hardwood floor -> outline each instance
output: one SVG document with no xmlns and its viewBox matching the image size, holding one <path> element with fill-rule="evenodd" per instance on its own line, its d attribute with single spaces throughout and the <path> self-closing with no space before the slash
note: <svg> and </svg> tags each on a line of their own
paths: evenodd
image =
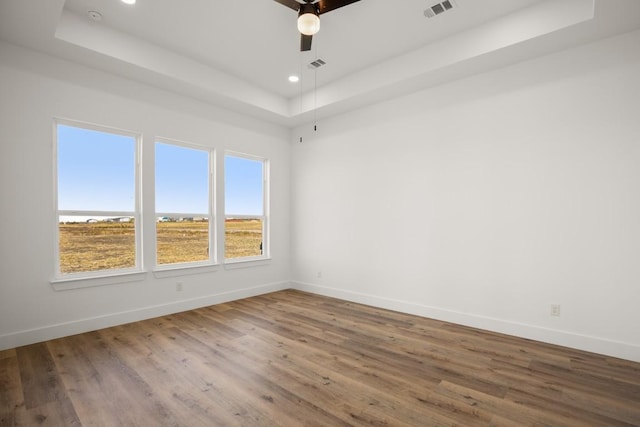
<svg viewBox="0 0 640 427">
<path fill-rule="evenodd" d="M 387 426 L 528 426 L 640 426 L 640 364 L 483 331 L 295 291 L 285 291 L 0 352 L 0 425 L 101 426 L 334 426 L 366 425 Z"/>
</svg>

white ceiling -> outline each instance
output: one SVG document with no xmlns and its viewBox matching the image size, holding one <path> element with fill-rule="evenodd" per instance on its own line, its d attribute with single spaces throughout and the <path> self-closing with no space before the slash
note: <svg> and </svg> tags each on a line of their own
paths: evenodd
<svg viewBox="0 0 640 427">
<path fill-rule="evenodd" d="M 314 38 L 311 52 L 300 53 L 295 12 L 271 0 L 138 0 L 133 7 L 114 0 L 0 0 L 0 39 L 75 61 L 286 126 L 294 126 L 315 117 L 325 117 L 378 101 L 585 42 L 640 28 L 640 0 L 454 0 L 455 8 L 431 19 L 425 18 L 423 11 L 437 2 L 433 0 L 362 0 L 321 16 L 321 31 Z M 317 57 L 328 63 L 316 72 L 307 67 Z M 103 19 L 97 23 L 88 17 L 87 11 L 99 11 Z M 291 74 L 300 75 L 301 81 L 294 85 L 286 79 Z"/>
<path fill-rule="evenodd" d="M 296 28 L 296 13 L 272 0 L 194 0 L 178 2 L 174 0 L 141 0 L 133 7 L 111 0 L 66 0 L 65 9 L 85 18 L 88 10 L 99 10 L 103 16 L 102 24 L 157 45 L 238 77 L 259 87 L 285 97 L 297 96 L 299 89 L 287 81 L 289 74 L 299 74 L 301 64 L 306 65 L 318 55 L 330 64 L 320 72 L 319 78 L 326 82 L 415 49 L 425 44 L 530 4 L 536 0 L 458 0 L 459 7 L 436 19 L 425 19 L 423 12 L 428 1 L 416 0 L 400 2 L 385 0 L 364 0 L 322 16 L 322 29 L 315 37 L 311 52 L 303 53 L 299 51 L 299 34 Z M 368 30 L 358 22 L 370 22 L 372 28 Z M 188 4 L 188 7 L 175 7 L 179 4 Z"/>
</svg>

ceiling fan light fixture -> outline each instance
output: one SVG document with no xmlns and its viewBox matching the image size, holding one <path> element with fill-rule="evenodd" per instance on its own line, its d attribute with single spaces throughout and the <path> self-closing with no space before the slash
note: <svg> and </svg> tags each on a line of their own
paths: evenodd
<svg viewBox="0 0 640 427">
<path fill-rule="evenodd" d="M 361 0 L 273 0 L 284 6 L 297 12 L 298 17 L 297 22 L 297 28 L 301 34 L 300 41 L 300 52 L 306 52 L 311 50 L 313 37 L 320 29 L 320 21 L 319 16 L 326 13 L 360 1 Z M 449 2 L 454 0 L 445 0 Z"/>
<path fill-rule="evenodd" d="M 317 10 L 313 7 L 303 7 L 305 6 L 314 6 L 312 5 L 303 5 L 300 11 L 299 16 L 297 22 L 297 27 L 300 33 L 304 35 L 311 36 L 316 34 L 320 29 L 320 21 Z"/>
</svg>

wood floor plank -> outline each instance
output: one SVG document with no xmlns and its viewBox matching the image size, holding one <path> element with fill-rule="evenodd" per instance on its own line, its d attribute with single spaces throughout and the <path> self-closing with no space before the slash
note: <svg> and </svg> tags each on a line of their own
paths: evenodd
<svg viewBox="0 0 640 427">
<path fill-rule="evenodd" d="M 245 396 L 244 402 L 256 401 L 262 405 L 267 401 L 270 406 L 274 404 L 284 407 L 290 407 L 292 413 L 304 411 L 313 405 L 309 402 L 302 399 L 290 389 L 285 389 L 280 386 L 285 380 L 275 377 L 271 367 L 265 358 L 258 359 L 246 357 L 246 349 L 235 341 L 222 340 L 210 333 L 210 329 L 198 328 L 186 331 L 187 335 L 201 343 L 201 352 L 206 355 L 208 348 L 215 349 L 216 355 L 225 355 L 224 362 L 227 371 L 233 373 L 230 383 L 236 384 L 246 382 L 244 389 L 253 390 L 253 384 L 259 383 L 263 388 L 262 392 L 255 391 L 249 396 Z M 319 408 L 314 408 L 317 418 L 313 422 L 319 425 L 338 425 L 335 418 L 327 413 L 323 413 Z M 302 424 L 294 418 L 287 425 Z"/>
<path fill-rule="evenodd" d="M 640 426 L 640 413 L 638 413 L 638 406 L 640 406 L 640 400 L 622 399 L 618 396 L 617 397 L 605 396 L 600 395 L 594 398 L 593 394 L 584 392 L 578 392 L 571 390 L 564 390 L 563 395 L 562 402 L 566 402 L 577 408 L 589 408 L 589 412 L 595 414 L 624 422 L 632 426 Z"/>
<path fill-rule="evenodd" d="M 75 411 L 73 404 L 66 396 L 55 401 L 47 402 L 30 409 L 20 412 L 17 418 L 17 426 L 33 426 L 54 427 L 65 426 L 74 427 L 82 425 Z"/>
<path fill-rule="evenodd" d="M 535 392 L 528 392 L 517 389 L 511 389 L 504 399 L 518 405 L 522 405 L 528 408 L 533 408 L 541 412 L 550 411 L 580 426 L 597 426 L 620 427 L 628 427 L 632 425 L 623 421 L 604 416 L 587 409 L 583 406 L 575 406 L 568 402 L 561 396 L 557 399 L 552 399 Z"/>
<path fill-rule="evenodd" d="M 307 344 L 278 335 L 272 336 L 268 330 L 262 330 L 261 334 L 246 337 L 245 344 L 252 350 L 247 354 L 259 354 L 263 344 L 277 340 L 279 345 L 275 357 L 268 362 L 272 366 L 277 366 L 285 372 L 292 372 L 299 378 L 304 378 L 303 383 L 312 394 L 309 398 L 322 398 L 329 404 L 347 406 L 351 420 L 357 416 L 359 420 L 366 412 L 369 417 L 367 422 L 371 423 L 388 421 L 392 425 L 418 425 L 428 421 L 430 425 L 450 425 L 458 419 L 469 421 L 458 412 L 455 417 L 451 417 L 451 412 L 445 413 L 438 411 L 423 412 L 415 409 L 426 402 L 418 398 L 412 398 L 413 405 L 408 405 L 405 398 L 414 393 L 424 392 L 412 381 L 399 381 L 397 376 L 386 375 L 383 370 L 372 370 L 367 367 L 368 361 L 348 364 L 349 358 L 339 358 L 331 351 L 312 350 Z M 289 358 L 289 354 L 303 356 Z M 474 414 L 472 421 L 479 420 Z M 432 388 L 434 384 L 429 384 L 427 388 Z"/>
<path fill-rule="evenodd" d="M 470 405 L 512 421 L 521 423 L 523 425 L 532 425 L 567 426 L 571 426 L 575 424 L 574 420 L 564 417 L 561 415 L 516 403 L 480 392 L 468 387 L 445 381 L 443 381 L 438 389 L 442 395 L 451 397 L 468 405 Z"/>
<path fill-rule="evenodd" d="M 16 350 L 15 348 L 13 349 L 9 349 L 0 351 L 0 360 L 3 360 L 9 358 L 15 358 L 16 356 Z"/>
<path fill-rule="evenodd" d="M 24 411 L 19 412 L 23 418 L 21 422 L 17 416 L 18 424 L 35 425 L 81 425 L 75 409 L 70 400 L 46 342 L 17 348 L 16 355 L 20 368 L 20 376 L 24 399 Z"/>
<path fill-rule="evenodd" d="M 19 366 L 15 351 L 4 351 L 3 357 L 0 360 L 0 426 L 12 426 L 17 425 L 17 416 L 24 411 L 24 397 L 20 376 Z"/>
<path fill-rule="evenodd" d="M 50 353 L 45 342 L 23 347 L 16 349 L 16 354 L 21 367 L 20 373 L 22 386 L 24 391 L 25 403 L 26 409 L 30 409 L 49 402 L 55 401 L 64 396 L 65 392 L 59 381 L 59 376 Z"/>
<path fill-rule="evenodd" d="M 236 396 L 231 396 L 222 376 L 218 374 L 217 370 L 209 365 L 209 360 L 203 360 L 196 357 L 188 350 L 177 345 L 170 335 L 156 334 L 142 322 L 132 328 L 114 329 L 103 331 L 104 337 L 119 343 L 113 348 L 122 358 L 126 358 L 147 384 L 154 389 L 170 410 L 180 419 L 189 419 L 193 425 L 253 425 L 254 419 L 244 419 L 248 412 L 236 403 L 241 400 Z M 168 328 L 166 332 L 171 333 L 172 329 Z"/>
<path fill-rule="evenodd" d="M 180 329 L 182 321 L 175 317 L 171 322 L 173 327 L 158 329 L 154 332 L 144 333 L 147 340 L 145 344 L 153 353 L 163 361 L 165 373 L 166 387 L 173 389 L 177 386 L 184 387 L 172 394 L 172 399 L 184 400 L 194 404 L 197 410 L 206 412 L 211 407 L 216 416 L 225 417 L 227 421 L 220 425 L 287 425 L 288 417 L 285 413 L 277 423 L 270 421 L 273 417 L 273 403 L 266 393 L 257 391 L 259 381 L 255 381 L 255 376 L 247 381 L 244 370 L 240 373 L 231 356 L 192 338 L 186 331 L 194 329 L 191 322 L 186 330 Z M 213 327 L 212 332 L 207 338 L 213 341 L 224 335 L 218 335 Z M 215 421 L 209 420 L 205 425 L 216 425 Z M 196 398 L 188 399 L 189 393 Z M 149 326 L 145 321 L 142 326 Z"/>
<path fill-rule="evenodd" d="M 91 388 L 98 391 L 97 398 L 109 403 L 110 406 L 122 425 L 179 425 L 179 420 L 166 408 L 166 403 L 157 397 L 155 392 L 129 364 L 128 360 L 120 358 L 111 345 L 98 331 L 72 337 L 75 347 L 85 352 L 85 357 L 97 373 L 95 377 L 96 387 Z M 90 405 L 84 412 L 89 413 L 95 405 Z"/>
<path fill-rule="evenodd" d="M 103 373 L 98 370 L 93 362 L 94 357 L 91 351 L 85 347 L 85 341 L 82 336 L 73 336 L 48 342 L 63 383 L 68 391 L 69 398 L 72 402 L 80 420 L 84 426 L 112 425 L 126 425 L 126 409 L 118 406 L 120 392 L 109 387 L 102 378 Z M 97 355 L 102 358 L 102 353 Z"/>
<path fill-rule="evenodd" d="M 273 333 L 266 329 L 255 327 L 255 323 L 245 323 L 244 328 L 253 329 L 255 333 L 238 341 L 233 349 L 229 348 L 225 350 L 235 352 L 236 358 L 244 361 L 243 366 L 262 366 L 265 372 L 271 377 L 276 377 L 279 382 L 285 382 L 295 386 L 298 381 L 290 375 L 297 371 L 291 368 L 299 365 L 292 364 L 294 358 L 288 358 L 285 344 L 293 346 L 291 354 L 304 354 L 304 348 L 308 348 L 308 343 L 290 339 L 285 336 L 289 331 L 285 328 L 279 329 L 282 334 L 283 330 L 285 335 Z M 300 402 L 310 406 L 309 400 L 331 400 L 332 404 L 345 406 L 349 405 L 348 399 L 354 396 L 337 396 L 334 392 L 327 396 L 322 393 L 327 389 L 327 382 L 322 375 L 315 373 L 312 379 L 308 379 L 298 387 L 294 387 L 294 394 L 301 398 Z M 363 409 L 367 409 L 368 402 L 363 405 L 359 405 L 356 411 L 351 410 L 346 420 L 353 422 L 353 416 L 363 417 Z M 311 369 L 304 356 L 301 360 L 306 365 L 304 372 L 314 373 L 317 369 Z M 311 394 L 309 399 L 305 401 L 305 391 L 309 391 Z M 281 363 L 285 364 L 289 369 L 277 368 Z M 337 425 L 335 419 L 330 421 L 328 425 Z M 201 334 L 203 330 L 198 330 L 190 333 Z M 242 320 L 234 319 L 234 322 L 242 322 Z M 322 385 L 316 383 L 322 381 Z M 327 425 L 326 421 L 321 425 Z M 297 378 L 302 378 L 299 374 Z"/>
<path fill-rule="evenodd" d="M 348 423 L 358 419 L 371 423 L 388 421 L 393 425 L 414 425 L 407 418 L 411 415 L 416 422 L 418 414 L 410 414 L 409 408 L 405 408 L 403 417 L 396 417 L 394 403 L 380 392 L 379 384 L 356 382 L 349 375 L 343 375 L 335 370 L 332 365 L 315 363 L 311 361 L 307 344 L 280 335 L 274 334 L 267 330 L 258 330 L 254 335 L 244 337 L 238 344 L 244 349 L 240 352 L 247 360 L 264 366 L 279 379 L 289 384 L 297 384 L 294 393 L 306 402 L 321 402 L 321 407 L 330 407 L 339 406 L 343 408 L 342 420 Z"/>
<path fill-rule="evenodd" d="M 640 364 L 595 354 L 296 291 L 282 291 L 0 352 L 0 425 L 109 426 L 370 426 L 640 426 Z"/>
</svg>

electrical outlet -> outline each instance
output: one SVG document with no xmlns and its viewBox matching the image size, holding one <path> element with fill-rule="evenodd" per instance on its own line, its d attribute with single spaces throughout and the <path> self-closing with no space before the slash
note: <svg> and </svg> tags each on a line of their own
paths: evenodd
<svg viewBox="0 0 640 427">
<path fill-rule="evenodd" d="M 322 273 L 323 272 L 319 271 L 317 273 L 317 278 L 320 279 L 322 278 Z"/>
<path fill-rule="evenodd" d="M 183 291 L 183 283 L 181 282 L 176 282 L 176 291 L 179 292 Z"/>
<path fill-rule="evenodd" d="M 550 312 L 551 316 L 554 316 L 559 317 L 561 308 L 560 304 L 551 304 L 550 308 Z"/>
</svg>

